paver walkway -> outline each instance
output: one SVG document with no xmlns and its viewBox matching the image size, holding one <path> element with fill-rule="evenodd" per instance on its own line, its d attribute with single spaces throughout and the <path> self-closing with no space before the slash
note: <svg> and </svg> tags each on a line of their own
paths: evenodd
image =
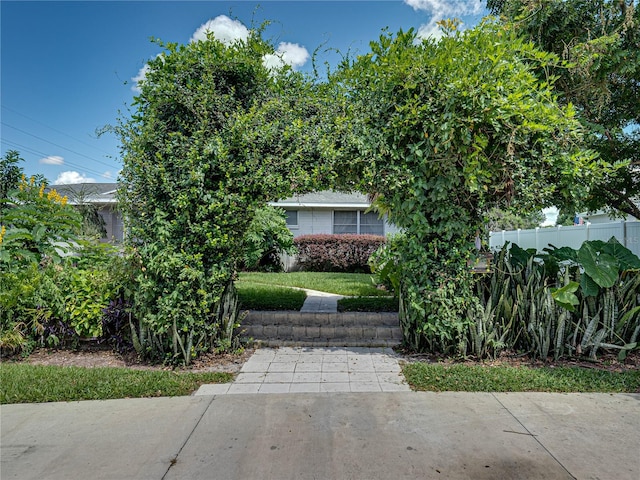
<svg viewBox="0 0 640 480">
<path fill-rule="evenodd" d="M 276 349 L 266 348 L 258 349 L 243 366 L 235 381 L 230 384 L 202 385 L 194 395 L 277 393 L 362 392 L 387 392 L 410 391 L 409 385 L 405 381 L 395 352 L 390 348 L 370 348 L 364 347 L 342 348 L 323 348 L 284 347 Z"/>
<path fill-rule="evenodd" d="M 305 301 L 300 311 L 303 312 L 328 313 L 337 313 L 337 301 L 343 297 L 343 296 L 335 294 L 312 290 L 304 289 L 307 294 Z"/>
</svg>

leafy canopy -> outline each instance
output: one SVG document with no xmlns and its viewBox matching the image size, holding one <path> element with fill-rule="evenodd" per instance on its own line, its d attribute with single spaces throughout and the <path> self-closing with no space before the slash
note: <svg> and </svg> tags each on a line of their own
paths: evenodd
<svg viewBox="0 0 640 480">
<path fill-rule="evenodd" d="M 581 148 L 582 129 L 571 106 L 560 107 L 554 92 L 551 77 L 541 81 L 535 72 L 558 64 L 557 56 L 538 49 L 518 37 L 511 27 L 488 21 L 471 30 L 457 33 L 455 22 L 443 23 L 446 35 L 442 39 L 419 42 L 413 31 L 382 35 L 378 41 L 371 43 L 372 53 L 343 66 L 333 79 L 343 85 L 354 106 L 354 126 L 362 140 L 360 159 L 364 173 L 361 188 L 377 193 L 377 202 L 406 233 L 394 246 L 400 277 L 401 317 L 406 339 L 415 348 L 447 349 L 466 327 L 460 322 L 471 298 L 468 261 L 476 231 L 481 225 L 484 212 L 493 207 L 516 206 L 525 212 L 556 204 L 573 204 L 587 194 L 587 187 L 598 170 L 592 153 Z"/>
<path fill-rule="evenodd" d="M 118 129 L 122 138 L 124 167 L 122 172 L 119 193 L 123 211 L 128 220 L 129 238 L 140 266 L 134 308 L 140 321 L 138 329 L 155 355 L 169 355 L 172 361 L 189 362 L 191 356 L 211 348 L 220 338 L 223 294 L 231 295 L 233 275 L 246 250 L 247 233 L 255 214 L 266 202 L 313 189 L 330 176 L 332 160 L 340 154 L 330 135 L 335 119 L 324 92 L 302 75 L 288 69 L 270 70 L 263 64 L 263 56 L 274 52 L 273 46 L 261 39 L 259 30 L 253 30 L 247 40 L 226 44 L 210 35 L 207 40 L 181 45 L 160 43 L 165 52 L 151 61 L 131 118 L 122 122 Z"/>
<path fill-rule="evenodd" d="M 543 75 L 550 73 L 558 78 L 555 84 L 561 102 L 566 105 L 570 103 L 576 107 L 578 117 L 587 130 L 589 144 L 601 157 L 615 168 L 594 179 L 595 186 L 587 200 L 587 206 L 591 211 L 603 208 L 640 217 L 640 108 L 640 6 L 637 0 L 488 0 L 487 6 L 506 23 L 511 23 L 518 33 L 545 51 L 554 53 L 567 62 L 551 66 L 538 74 Z"/>
</svg>

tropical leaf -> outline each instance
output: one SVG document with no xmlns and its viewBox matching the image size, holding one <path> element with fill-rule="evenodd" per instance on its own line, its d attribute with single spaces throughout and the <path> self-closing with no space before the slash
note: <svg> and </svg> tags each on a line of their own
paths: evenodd
<svg viewBox="0 0 640 480">
<path fill-rule="evenodd" d="M 575 294 L 580 285 L 576 282 L 572 281 L 566 285 L 560 288 L 556 289 L 552 289 L 551 295 L 555 302 L 564 308 L 570 311 L 575 311 L 575 306 L 580 304 L 578 297 Z"/>
<path fill-rule="evenodd" d="M 618 262 L 620 270 L 625 270 L 640 269 L 640 259 L 630 250 L 621 244 L 619 242 L 614 236 L 609 241 L 602 246 L 602 252 L 615 257 Z"/>
<path fill-rule="evenodd" d="M 580 283 L 581 289 L 585 297 L 591 296 L 595 297 L 599 294 L 600 288 L 596 282 L 587 274 L 582 274 L 580 277 Z"/>
<path fill-rule="evenodd" d="M 525 267 L 527 264 L 530 258 L 534 255 L 535 251 L 531 249 L 525 250 L 515 244 L 511 244 L 511 247 L 509 251 L 511 262 L 521 267 Z"/>
<path fill-rule="evenodd" d="M 619 267 L 616 258 L 606 253 L 601 253 L 594 247 L 592 242 L 584 242 L 578 252 L 578 260 L 585 270 L 585 274 L 589 276 L 596 284 L 603 288 L 609 288 L 613 286 L 618 278 L 618 273 Z"/>
</svg>

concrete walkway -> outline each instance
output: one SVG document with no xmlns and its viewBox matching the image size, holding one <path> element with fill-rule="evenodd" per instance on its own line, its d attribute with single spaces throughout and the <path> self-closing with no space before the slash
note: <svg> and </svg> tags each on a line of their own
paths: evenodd
<svg viewBox="0 0 640 480">
<path fill-rule="evenodd" d="M 340 295 L 307 289 L 302 289 L 308 294 L 300 311 L 306 313 L 337 313 L 337 301 L 344 297 Z"/>
<path fill-rule="evenodd" d="M 0 406 L 0 467 L 2 480 L 96 480 L 119 479 L 154 480 L 188 479 L 193 480 L 287 480 L 466 479 L 470 480 L 589 479 L 637 480 L 640 476 L 640 395 L 598 394 L 381 392 L 377 393 L 334 393 L 198 396 Z"/>
<path fill-rule="evenodd" d="M 391 348 L 369 348 L 363 347 L 341 348 L 318 348 L 284 347 L 280 348 L 259 348 L 243 366 L 233 384 L 202 385 L 195 395 L 267 393 L 373 392 L 384 392 L 411 391 L 402 375 L 397 356 Z"/>
</svg>

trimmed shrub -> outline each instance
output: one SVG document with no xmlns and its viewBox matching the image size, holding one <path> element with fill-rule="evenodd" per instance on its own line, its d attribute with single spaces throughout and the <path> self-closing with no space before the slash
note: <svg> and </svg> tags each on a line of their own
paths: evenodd
<svg viewBox="0 0 640 480">
<path fill-rule="evenodd" d="M 373 253 L 385 243 L 385 237 L 375 235 L 337 234 L 333 235 L 327 234 L 305 235 L 295 238 L 294 243 L 298 250 L 297 264 L 301 270 L 323 272 L 341 272 L 352 273 L 359 272 L 370 273 L 369 258 Z"/>
</svg>

